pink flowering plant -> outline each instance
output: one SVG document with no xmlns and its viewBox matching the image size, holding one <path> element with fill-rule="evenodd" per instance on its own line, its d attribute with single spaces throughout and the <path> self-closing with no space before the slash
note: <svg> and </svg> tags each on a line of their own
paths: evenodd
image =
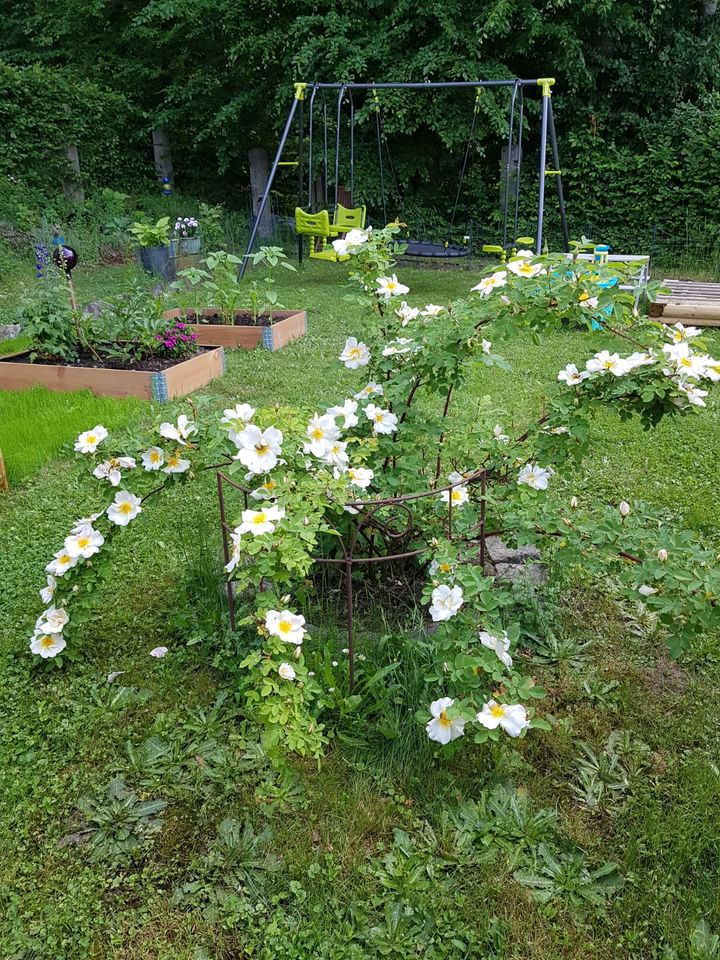
<svg viewBox="0 0 720 960">
<path fill-rule="evenodd" d="M 200 235 L 200 225 L 198 220 L 193 217 L 178 217 L 174 223 L 173 232 L 175 237 L 179 239 L 190 239 Z"/>
<path fill-rule="evenodd" d="M 598 409 L 612 409 L 622 418 L 639 417 L 648 430 L 665 417 L 689 418 L 702 412 L 709 388 L 720 379 L 720 365 L 710 354 L 699 329 L 664 326 L 636 316 L 634 294 L 607 280 L 622 273 L 562 255 L 539 257 L 522 251 L 501 269 L 486 270 L 462 301 L 411 305 L 409 288 L 394 271 L 397 224 L 383 230 L 351 232 L 345 240 L 353 288 L 348 297 L 367 308 L 361 329 L 349 332 L 338 359 L 347 370 L 347 389 L 316 409 L 256 409 L 242 399 L 219 414 L 208 401 L 163 423 L 132 451 L 114 442 L 100 425 L 80 436 L 75 447 L 99 483 L 97 513 L 77 523 L 47 567 L 46 604 L 31 640 L 31 651 L 46 660 L 66 656 L 65 632 L 74 632 L 91 591 L 75 589 L 111 558 L 114 539 L 151 515 L 150 503 L 170 484 L 190 483 L 204 471 L 221 469 L 243 488 L 237 505 L 229 505 L 226 574 L 236 584 L 238 633 L 243 639 L 239 687 L 249 720 L 262 726 L 265 745 L 276 759 L 292 752 L 319 758 L 331 733 L 330 720 L 342 712 L 336 691 L 323 681 L 311 630 L 299 608 L 318 559 L 342 559 L 348 541 L 361 539 L 371 556 L 406 551 L 426 582 L 422 594 L 433 664 L 427 675 L 428 700 L 415 706 L 429 739 L 441 748 L 469 736 L 477 742 L 521 737 L 548 725 L 537 709 L 544 693 L 527 674 L 517 648 L 521 633 L 512 586 L 482 567 L 482 522 L 513 545 L 537 544 L 569 571 L 580 565 L 622 603 L 640 604 L 658 620 L 673 655 L 679 655 L 700 632 L 717 629 L 720 576 L 716 558 L 668 517 L 638 502 L 600 503 L 573 491 L 582 459 L 590 449 L 589 426 Z M 487 368 L 508 369 L 501 342 L 525 328 L 537 335 L 561 324 L 590 328 L 595 319 L 606 350 L 590 340 L 586 362 L 562 364 L 535 417 L 521 431 L 464 410 L 457 401 L 469 377 L 480 378 Z M 404 510 L 394 498 L 412 495 L 412 523 L 403 528 Z"/>
<path fill-rule="evenodd" d="M 155 345 L 152 352 L 157 356 L 165 356 L 177 359 L 181 359 L 193 355 L 197 350 L 197 335 L 190 326 L 183 322 L 170 320 L 165 327 L 154 334 Z"/>
</svg>

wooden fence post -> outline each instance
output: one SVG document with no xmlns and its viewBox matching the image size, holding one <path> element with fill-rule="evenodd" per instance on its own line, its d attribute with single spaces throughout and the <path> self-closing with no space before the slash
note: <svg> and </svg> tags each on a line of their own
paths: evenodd
<svg viewBox="0 0 720 960">
<path fill-rule="evenodd" d="M 268 180 L 268 158 L 266 150 L 262 147 L 257 147 L 249 150 L 250 172 L 250 185 L 252 201 L 252 213 L 256 218 Z M 262 239 L 272 238 L 272 217 L 270 204 L 266 204 L 258 229 L 258 236 Z"/>
<path fill-rule="evenodd" d="M 70 144 L 66 149 L 69 168 L 69 174 L 63 181 L 63 191 L 66 198 L 72 202 L 83 203 L 85 199 L 85 195 L 80 174 L 80 166 L 78 150 L 76 145 Z"/>
<path fill-rule="evenodd" d="M 157 127 L 153 129 L 152 134 L 154 157 L 157 179 L 161 184 L 166 176 L 172 186 L 174 183 L 174 172 L 172 160 L 171 149 L 168 134 L 164 128 Z"/>
<path fill-rule="evenodd" d="M 8 492 L 9 486 L 2 453 L 2 450 L 0 450 L 0 492 Z"/>
</svg>

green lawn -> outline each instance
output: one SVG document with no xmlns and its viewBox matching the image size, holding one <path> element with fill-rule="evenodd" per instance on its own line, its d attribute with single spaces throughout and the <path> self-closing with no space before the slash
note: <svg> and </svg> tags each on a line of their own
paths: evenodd
<svg viewBox="0 0 720 960">
<path fill-rule="evenodd" d="M 539 607 L 519 595 L 541 634 L 550 630 L 575 642 L 572 658 L 547 657 L 531 669 L 549 693 L 542 710 L 554 718 L 551 733 L 536 733 L 504 752 L 469 745 L 454 759 L 437 761 L 414 722 L 413 692 L 422 684 L 422 644 L 398 612 L 369 609 L 357 639 L 372 666 L 402 661 L 381 695 L 368 693 L 361 711 L 336 724 L 340 731 L 322 764 L 297 763 L 291 777 L 278 776 L 252 751 L 253 729 L 238 717 L 231 679 L 236 652 L 216 630 L 219 615 L 217 506 L 212 478 L 171 492 L 121 540 L 114 578 L 100 584 L 95 616 L 86 624 L 81 658 L 61 671 L 39 668 L 26 653 L 48 558 L 74 519 L 98 508 L 92 487 L 80 482 L 60 447 L 97 421 L 118 430 L 148 410 L 36 392 L 0 400 L 0 445 L 16 452 L 19 484 L 0 500 L 0 673 L 0 957 L 15 960 L 186 960 L 402 958 L 523 960 L 665 958 L 670 948 L 685 960 L 692 929 L 702 917 L 719 930 L 720 802 L 720 658 L 711 638 L 698 638 L 697 648 L 680 664 L 670 664 L 648 624 L 623 614 L 598 585 L 578 577 L 548 592 Z M 717 403 L 700 416 L 664 424 L 650 434 L 605 413 L 594 422 L 595 454 L 579 468 L 572 490 L 614 500 L 641 497 L 668 509 L 717 549 L 720 506 L 715 490 L 720 441 Z M 359 380 L 336 362 L 346 335 L 363 333 L 359 310 L 344 302 L 338 267 L 313 263 L 288 280 L 283 302 L 308 309 L 308 335 L 280 352 L 230 352 L 227 375 L 202 392 L 223 403 L 314 405 L 346 396 Z M 480 423 L 522 426 L 561 366 L 607 344 L 601 336 L 566 333 L 496 345 L 514 370 L 486 369 L 459 400 Z M 79 835 L 87 818 L 77 804 L 119 776 L 144 799 L 168 799 L 163 829 L 141 853 L 98 860 Z M 590 745 L 612 786 L 610 735 L 627 730 L 631 746 L 622 761 L 630 785 L 593 810 L 578 798 L 582 744 Z M 575 910 L 566 891 L 589 888 L 569 876 L 580 850 L 591 868 L 614 861 L 624 884 L 605 907 Z M 540 906 L 513 876 L 520 849 L 533 848 L 536 874 L 549 879 L 540 842 L 564 865 L 565 896 Z M 401 270 L 416 304 L 445 302 L 473 285 L 471 273 Z M 340 662 L 344 643 L 331 610 L 309 603 L 316 655 L 328 644 Z M 78 283 L 87 298 L 122 286 L 128 272 L 107 270 Z M 373 696 L 391 705 L 398 736 L 383 735 L 375 719 Z M 228 816 L 248 825 L 241 839 L 218 841 L 218 825 Z M 158 643 L 171 647 L 171 655 L 158 663 L 147 654 Z M 497 793 L 513 791 L 514 808 Z"/>
</svg>

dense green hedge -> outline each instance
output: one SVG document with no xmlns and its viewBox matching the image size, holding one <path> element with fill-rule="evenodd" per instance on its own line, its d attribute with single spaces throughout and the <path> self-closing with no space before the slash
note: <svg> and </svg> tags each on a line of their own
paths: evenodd
<svg viewBox="0 0 720 960">
<path fill-rule="evenodd" d="M 123 94 L 104 88 L 89 80 L 81 79 L 66 69 L 39 66 L 16 67 L 0 61 L 0 175 L 19 181 L 27 188 L 54 193 L 71 174 L 67 158 L 68 144 L 77 145 L 81 160 L 82 182 L 88 186 L 111 183 L 125 184 L 143 173 L 142 150 L 144 140 L 148 172 L 152 176 L 152 153 L 148 132 L 144 130 L 139 112 Z"/>
</svg>

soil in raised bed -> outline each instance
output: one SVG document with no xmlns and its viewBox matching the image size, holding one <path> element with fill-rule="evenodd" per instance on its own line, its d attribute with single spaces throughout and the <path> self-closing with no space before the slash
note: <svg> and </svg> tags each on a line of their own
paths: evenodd
<svg viewBox="0 0 720 960">
<path fill-rule="evenodd" d="M 70 361 L 65 361 L 58 358 L 38 357 L 31 362 L 27 353 L 11 356 L 0 357 L 0 363 L 20 363 L 36 365 L 66 366 L 72 368 L 90 368 L 135 371 L 156 372 L 166 370 L 198 355 L 208 349 L 216 349 L 212 347 L 204 348 L 200 347 L 196 350 L 182 357 L 170 358 L 148 358 L 130 363 L 125 363 L 119 358 L 115 359 L 107 358 L 99 360 L 93 355 L 89 353 L 80 354 L 77 359 Z"/>
<path fill-rule="evenodd" d="M 239 326 L 262 327 L 271 326 L 273 322 L 272 316 L 268 314 L 261 315 L 257 319 L 253 318 L 252 313 L 239 311 L 234 314 L 233 326 Z M 195 311 L 189 310 L 182 319 L 186 322 L 201 325 L 225 325 L 230 326 L 230 324 L 225 324 L 223 318 L 217 313 L 210 315 L 198 315 Z"/>
</svg>

